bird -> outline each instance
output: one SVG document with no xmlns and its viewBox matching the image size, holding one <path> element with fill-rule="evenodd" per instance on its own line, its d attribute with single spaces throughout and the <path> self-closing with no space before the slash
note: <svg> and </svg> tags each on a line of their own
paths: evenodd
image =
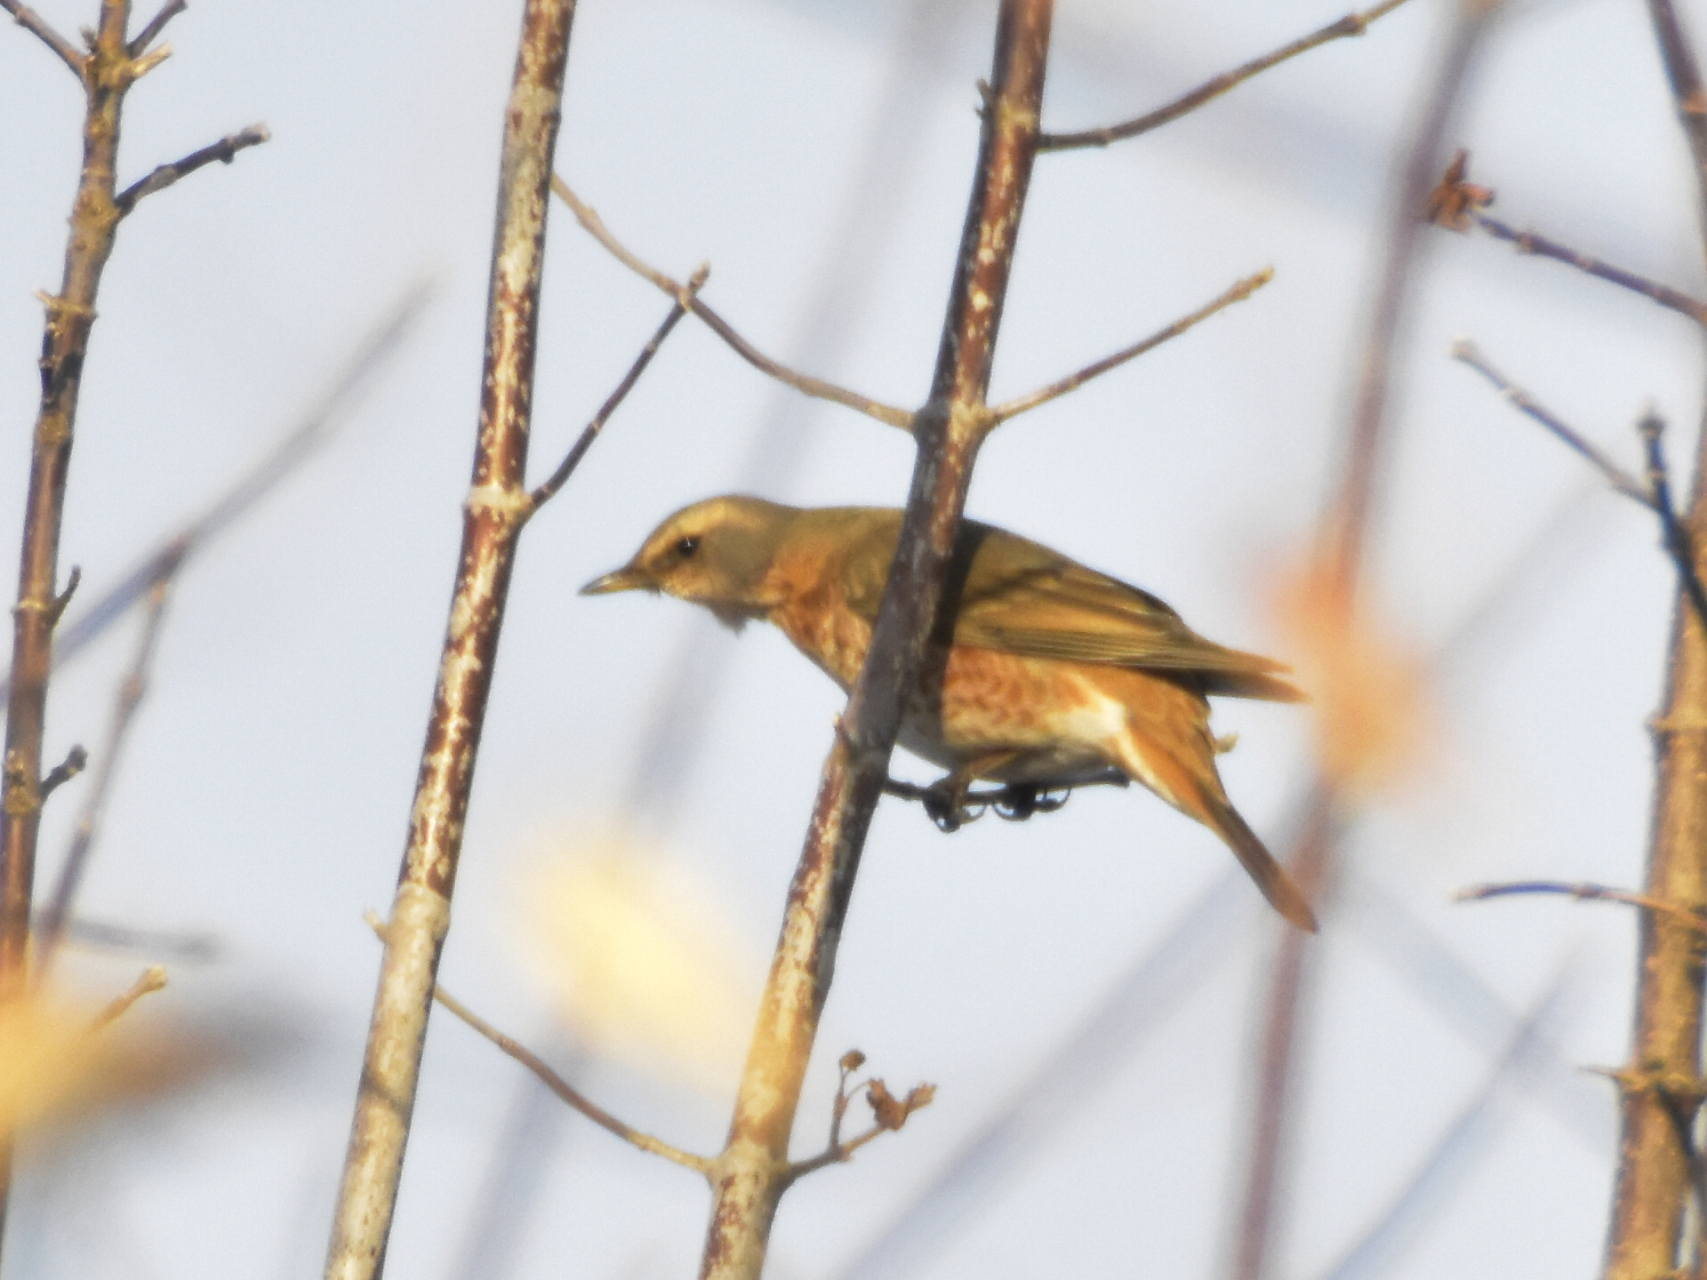
<svg viewBox="0 0 1707 1280">
<path fill-rule="evenodd" d="M 899 744 L 949 773 L 934 789 L 953 813 L 975 779 L 1016 786 L 1067 787 L 1118 772 L 1213 831 L 1230 848 L 1270 904 L 1293 925 L 1313 933 L 1318 925 L 1305 895 L 1232 805 L 1215 767 L 1219 744 L 1209 728 L 1209 695 L 1295 703 L 1304 697 L 1277 661 L 1218 645 L 1196 634 L 1159 598 L 1019 535 L 970 519 L 962 520 L 951 561 L 934 652 L 918 688 L 904 702 Z M 734 630 L 755 619 L 771 623 L 846 692 L 861 672 L 900 532 L 901 510 L 869 507 L 798 508 L 744 495 L 724 495 L 688 505 L 660 523 L 627 564 L 584 585 L 582 596 L 644 589 L 701 605 Z"/>
</svg>

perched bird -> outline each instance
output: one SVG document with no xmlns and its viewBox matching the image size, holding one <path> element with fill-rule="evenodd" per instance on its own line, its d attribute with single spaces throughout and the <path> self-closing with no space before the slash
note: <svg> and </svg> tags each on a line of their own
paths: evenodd
<svg viewBox="0 0 1707 1280">
<path fill-rule="evenodd" d="M 1215 832 L 1231 848 L 1269 902 L 1295 926 L 1314 932 L 1317 922 L 1302 892 L 1234 809 L 1217 774 L 1207 695 L 1297 702 L 1302 696 L 1274 661 L 1214 644 L 1197 635 L 1162 601 L 1037 543 L 969 519 L 962 523 L 942 607 L 953 612 L 952 641 L 904 707 L 899 744 L 950 772 L 942 784 L 954 810 L 972 780 L 1062 787 L 1117 770 Z M 902 512 L 875 508 L 799 509 L 745 496 L 723 496 L 696 503 L 670 516 L 651 534 L 629 564 L 584 586 L 582 595 L 641 589 L 669 594 L 704 606 L 733 628 L 753 618 L 770 622 L 846 690 L 861 671 L 899 535 Z"/>
</svg>

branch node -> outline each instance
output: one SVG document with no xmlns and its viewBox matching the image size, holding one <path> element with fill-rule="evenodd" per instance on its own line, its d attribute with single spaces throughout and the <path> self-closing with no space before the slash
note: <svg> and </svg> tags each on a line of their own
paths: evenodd
<svg viewBox="0 0 1707 1280">
<path fill-rule="evenodd" d="M 56 627 L 81 582 L 81 567 L 73 564 L 64 589 L 54 599 L 46 612 L 47 621 L 50 628 Z"/>
<path fill-rule="evenodd" d="M 40 796 L 43 803 L 59 787 L 84 770 L 88 762 L 87 750 L 79 744 L 72 747 L 63 761 L 52 769 L 42 782 L 40 788 Z"/>
</svg>

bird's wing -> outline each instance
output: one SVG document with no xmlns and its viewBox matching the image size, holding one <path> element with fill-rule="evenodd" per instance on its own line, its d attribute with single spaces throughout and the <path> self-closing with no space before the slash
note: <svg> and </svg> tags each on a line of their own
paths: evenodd
<svg viewBox="0 0 1707 1280">
<path fill-rule="evenodd" d="M 1014 534 L 986 527 L 973 532 L 979 539 L 960 600 L 954 637 L 957 644 L 999 650 L 1030 657 L 1103 664 L 1201 678 L 1205 692 L 1292 701 L 1300 696 L 1291 685 L 1275 676 L 1287 668 L 1269 659 L 1218 645 L 1194 633 L 1167 604 L 1156 597 Z"/>
<path fill-rule="evenodd" d="M 1217 645 L 1194 633 L 1167 604 L 1151 594 L 1079 564 L 1045 546 L 970 519 L 963 522 L 956 559 L 963 569 L 953 638 L 954 644 L 1039 658 L 1120 666 L 1197 679 L 1203 692 L 1284 701 L 1299 701 L 1302 693 L 1281 677 L 1287 667 L 1262 657 Z M 871 544 L 850 557 L 846 572 L 849 607 L 874 623 L 899 529 L 899 512 L 892 521 L 870 524 L 858 541 Z"/>
</svg>

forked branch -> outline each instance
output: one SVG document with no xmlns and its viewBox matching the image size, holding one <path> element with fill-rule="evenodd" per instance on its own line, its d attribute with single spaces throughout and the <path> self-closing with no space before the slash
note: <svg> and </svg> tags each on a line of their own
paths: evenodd
<svg viewBox="0 0 1707 1280">
<path fill-rule="evenodd" d="M 709 265 L 702 265 L 678 295 L 674 306 L 616 387 L 584 429 L 563 460 L 547 480 L 532 490 L 528 498 L 528 519 L 559 491 L 571 476 L 605 425 L 643 373 L 665 340 L 686 312 L 709 276 Z"/>
<path fill-rule="evenodd" d="M 789 368 L 761 353 L 702 299 L 691 298 L 691 310 L 739 356 L 761 372 L 812 397 L 844 405 L 890 426 L 912 431 L 913 413 Z M 591 207 L 580 200 L 559 175 L 552 175 L 552 189 L 574 213 L 580 225 L 618 261 L 672 297 L 683 297 L 685 286 L 640 259 L 618 241 Z"/>
</svg>

